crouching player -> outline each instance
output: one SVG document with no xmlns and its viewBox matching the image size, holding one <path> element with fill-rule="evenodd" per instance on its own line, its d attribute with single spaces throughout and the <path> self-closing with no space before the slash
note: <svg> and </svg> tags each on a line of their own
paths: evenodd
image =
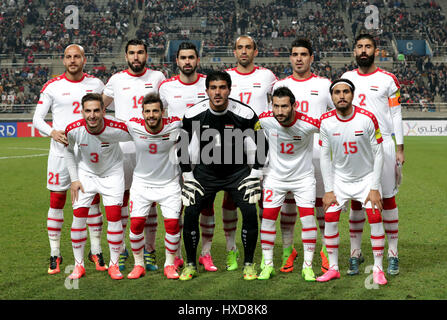
<svg viewBox="0 0 447 320">
<path fill-rule="evenodd" d="M 325 213 L 325 242 L 329 258 L 329 270 L 316 280 L 322 282 L 340 278 L 340 274 L 338 266 L 338 255 L 339 237 L 338 224 L 342 207 L 348 200 L 355 200 L 361 202 L 366 211 L 371 231 L 371 242 L 374 259 L 373 276 L 374 283 L 383 285 L 387 283 L 383 270 L 382 264 L 385 240 L 384 230 L 381 213 L 382 208 L 380 183 L 383 164 L 383 155 L 382 138 L 377 119 L 370 111 L 352 105 L 355 87 L 350 80 L 340 79 L 333 82 L 330 87 L 331 95 L 336 109 L 322 115 L 320 122 L 321 168 L 325 190 L 325 194 L 323 198 L 323 206 Z"/>
<path fill-rule="evenodd" d="M 69 124 L 65 131 L 68 143 L 63 153 L 72 183 L 70 188 L 73 208 L 73 220 L 71 230 L 72 245 L 75 261 L 75 268 L 69 279 L 79 279 L 85 275 L 84 258 L 84 250 L 87 237 L 86 223 L 90 205 L 98 192 L 102 197 L 108 223 L 107 235 L 110 251 L 110 260 L 108 272 L 112 279 L 122 279 L 123 275 L 119 272 L 118 261 L 123 239 L 123 231 L 121 221 L 121 207 L 124 190 L 123 159 L 122 153 L 117 143 L 110 143 L 108 139 L 117 136 L 128 137 L 127 128 L 124 123 L 105 118 L 105 108 L 101 95 L 96 93 L 88 93 L 82 99 L 82 119 Z M 79 148 L 78 156 L 74 154 L 75 144 Z"/>
<path fill-rule="evenodd" d="M 175 146 L 181 127 L 181 121 L 178 117 L 163 118 L 163 104 L 158 94 L 149 94 L 144 97 L 142 104 L 142 118 L 132 118 L 126 122 L 129 137 L 134 141 L 136 149 L 136 166 L 133 173 L 133 179 L 130 191 L 129 206 L 131 224 L 129 237 L 135 262 L 134 268 L 128 275 L 128 279 L 137 279 L 145 275 L 144 260 L 144 230 L 146 218 L 153 203 L 159 203 L 162 212 L 166 232 L 165 239 L 166 258 L 164 268 L 164 274 L 169 279 L 175 279 L 179 278 L 174 262 L 176 252 L 180 244 L 180 233 L 179 220 L 182 207 L 181 199 L 180 168 L 176 161 L 176 153 Z M 122 142 L 127 139 L 117 136 Z"/>
<path fill-rule="evenodd" d="M 313 145 L 313 134 L 319 132 L 319 120 L 311 118 L 295 110 L 295 97 L 288 87 L 279 87 L 273 93 L 273 106 L 272 111 L 262 113 L 259 118 L 269 143 L 269 170 L 265 178 L 263 188 L 263 205 L 264 209 L 262 217 L 260 236 L 264 260 L 264 267 L 257 279 L 265 280 L 270 278 L 275 272 L 273 265 L 273 251 L 276 234 L 276 221 L 282 205 L 288 192 L 292 192 L 297 205 L 302 227 L 301 234 L 303 245 L 304 258 L 302 276 L 307 281 L 315 281 L 315 275 L 312 269 L 312 265 L 317 235 L 317 229 L 314 214 L 316 185 L 312 163 Z"/>
</svg>

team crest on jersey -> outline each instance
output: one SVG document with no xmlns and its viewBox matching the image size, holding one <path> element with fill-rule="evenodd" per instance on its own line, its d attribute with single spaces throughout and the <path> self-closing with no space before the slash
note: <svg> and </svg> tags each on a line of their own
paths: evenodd
<svg viewBox="0 0 447 320">
<path fill-rule="evenodd" d="M 261 88 L 261 83 L 253 83 L 253 88 Z"/>
<path fill-rule="evenodd" d="M 152 83 L 146 83 L 145 86 L 146 89 L 153 88 L 153 87 Z"/>
<path fill-rule="evenodd" d="M 226 124 L 225 127 L 225 129 L 234 129 L 234 125 L 232 124 Z"/>
<path fill-rule="evenodd" d="M 101 144 L 101 148 L 109 147 L 110 145 L 110 143 L 106 142 L 102 142 Z"/>
<path fill-rule="evenodd" d="M 362 136 L 363 135 L 363 131 L 361 130 L 359 131 L 355 131 L 355 136 Z"/>
<path fill-rule="evenodd" d="M 200 99 L 204 99 L 206 97 L 205 93 L 198 93 L 197 97 Z"/>
<path fill-rule="evenodd" d="M 316 90 L 311 90 L 311 95 L 318 95 L 318 91 Z"/>
<path fill-rule="evenodd" d="M 162 136 L 162 140 L 169 140 L 170 134 L 169 133 Z"/>
<path fill-rule="evenodd" d="M 302 140 L 302 137 L 300 136 L 293 136 L 293 139 L 296 140 Z"/>
<path fill-rule="evenodd" d="M 373 91 L 378 91 L 379 89 L 379 87 L 377 86 L 370 86 L 370 90 Z"/>
</svg>

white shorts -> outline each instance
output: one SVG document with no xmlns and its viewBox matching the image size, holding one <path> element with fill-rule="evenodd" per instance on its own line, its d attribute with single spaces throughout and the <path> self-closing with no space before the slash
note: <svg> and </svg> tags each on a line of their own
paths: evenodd
<svg viewBox="0 0 447 320">
<path fill-rule="evenodd" d="M 47 189 L 51 191 L 59 192 L 68 190 L 70 188 L 71 182 L 68 170 L 66 166 L 65 159 L 64 157 L 55 156 L 50 153 L 48 157 L 47 168 Z"/>
<path fill-rule="evenodd" d="M 263 190 L 263 208 L 272 208 L 281 207 L 285 199 L 288 192 L 292 193 L 297 206 L 308 208 L 315 208 L 315 179 L 313 175 L 308 176 L 295 182 L 285 182 L 274 179 L 267 176 L 264 181 Z"/>
<path fill-rule="evenodd" d="M 79 179 L 83 187 L 84 191 L 79 190 L 78 199 L 73 205 L 73 209 L 84 207 L 90 207 L 94 197 L 98 193 L 101 195 L 104 206 L 112 206 L 117 205 L 121 206 L 123 202 L 124 186 L 124 177 L 123 173 L 111 175 L 106 177 L 91 176 L 79 171 Z"/>
<path fill-rule="evenodd" d="M 364 205 L 364 203 L 370 191 L 373 178 L 373 174 L 372 173 L 362 179 L 358 180 L 354 182 L 348 182 L 342 181 L 335 176 L 334 179 L 334 192 L 338 205 L 334 205 L 328 208 L 327 212 L 335 212 L 343 209 L 345 203 L 350 200 L 355 200 L 361 203 L 364 208 L 371 208 L 372 206 L 370 201 Z M 383 192 L 379 189 L 380 195 Z"/>
<path fill-rule="evenodd" d="M 134 183 L 130 189 L 129 210 L 131 218 L 136 217 L 146 217 L 153 203 L 159 203 L 164 219 L 179 219 L 182 207 L 180 182 L 176 181 L 168 184 L 162 187 L 152 187 L 142 184 Z"/>
<path fill-rule="evenodd" d="M 396 182 L 396 149 L 394 141 L 391 139 L 384 139 L 382 143 L 384 152 L 384 161 L 382 175 L 381 180 L 382 192 L 383 190 L 382 198 L 391 198 L 397 194 L 398 188 Z"/>
</svg>

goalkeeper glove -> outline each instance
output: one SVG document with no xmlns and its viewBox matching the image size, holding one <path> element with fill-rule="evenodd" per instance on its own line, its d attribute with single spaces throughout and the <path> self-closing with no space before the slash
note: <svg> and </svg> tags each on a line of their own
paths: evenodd
<svg viewBox="0 0 447 320">
<path fill-rule="evenodd" d="M 186 206 L 194 205 L 195 204 L 195 200 L 196 192 L 203 196 L 204 194 L 204 190 L 200 183 L 195 179 L 192 172 L 185 172 L 182 174 L 183 178 L 183 183 L 182 192 L 181 196 L 183 205 Z"/>
<path fill-rule="evenodd" d="M 245 193 L 243 199 L 248 202 L 252 204 L 256 204 L 260 200 L 261 196 L 261 184 L 262 170 L 252 169 L 250 175 L 243 179 L 238 186 L 238 190 L 245 188 Z"/>
</svg>

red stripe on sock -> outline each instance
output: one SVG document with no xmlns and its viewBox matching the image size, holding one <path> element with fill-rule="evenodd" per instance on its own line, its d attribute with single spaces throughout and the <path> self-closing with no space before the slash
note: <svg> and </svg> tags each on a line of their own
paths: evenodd
<svg viewBox="0 0 447 320">
<path fill-rule="evenodd" d="M 339 233 L 335 234 L 337 235 L 328 236 L 324 235 L 325 238 L 328 239 L 333 239 L 339 237 Z"/>
<path fill-rule="evenodd" d="M 316 226 L 315 228 L 303 228 L 302 230 L 303 232 L 312 231 L 317 231 L 317 230 Z"/>
<path fill-rule="evenodd" d="M 265 244 L 272 245 L 273 247 L 274 243 L 274 242 L 267 241 L 265 240 L 261 240 L 261 244 Z"/>
</svg>

